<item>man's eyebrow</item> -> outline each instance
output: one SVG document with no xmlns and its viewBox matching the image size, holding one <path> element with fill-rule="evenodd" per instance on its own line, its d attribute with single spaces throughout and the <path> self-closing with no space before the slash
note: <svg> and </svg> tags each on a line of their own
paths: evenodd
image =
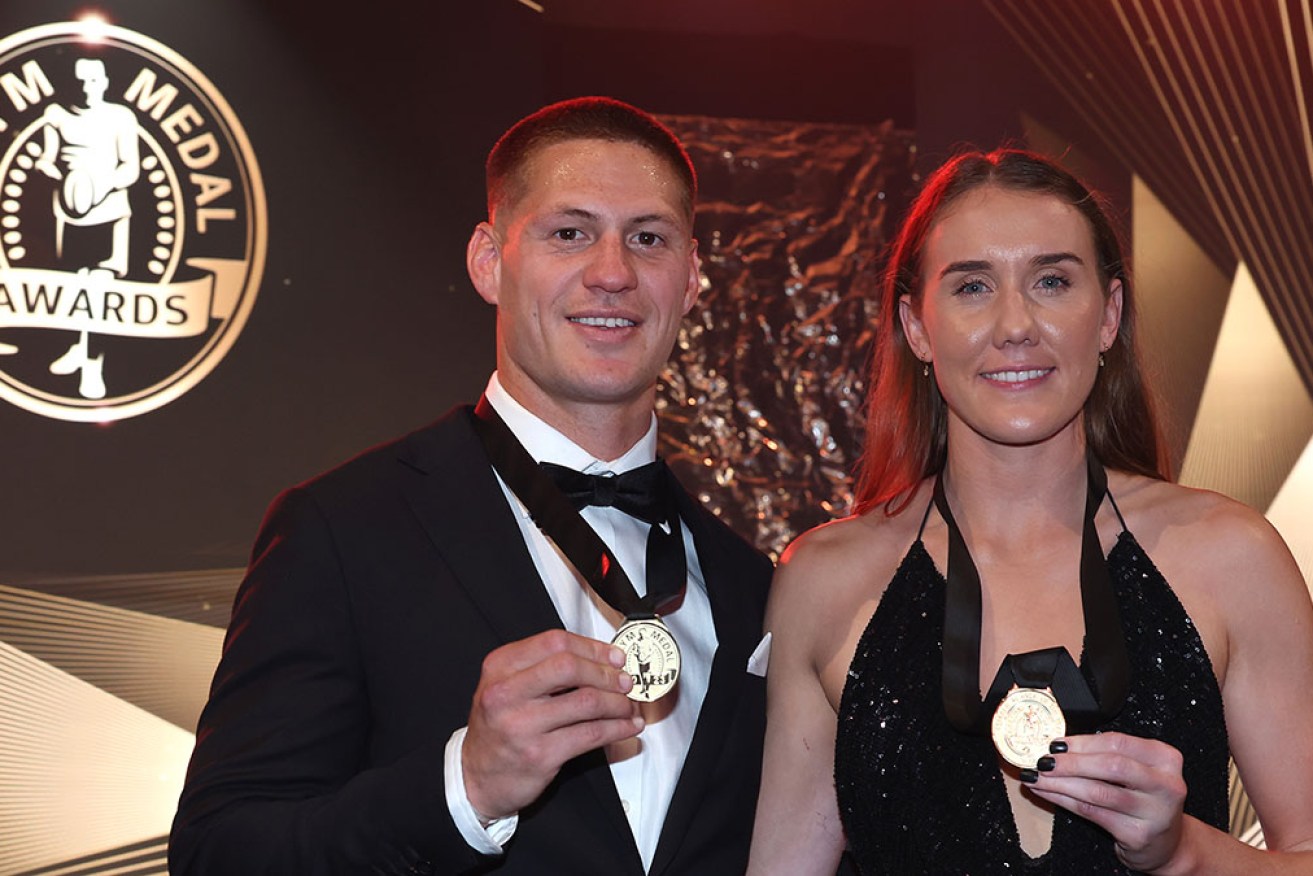
<svg viewBox="0 0 1313 876">
<path fill-rule="evenodd" d="M 673 224 L 677 222 L 675 214 L 661 212 L 645 214 L 633 217 L 629 221 L 630 225 L 646 224 L 656 222 L 672 223 Z"/>
<path fill-rule="evenodd" d="M 547 211 L 546 216 L 567 217 L 581 220 L 594 221 L 601 221 L 601 215 L 586 208 L 564 206 Z M 630 217 L 625 220 L 627 225 L 636 225 L 657 222 L 676 223 L 677 219 L 675 214 L 666 212 L 652 212 Z"/>
<path fill-rule="evenodd" d="M 550 211 L 549 215 L 554 216 L 563 216 L 583 220 L 595 221 L 599 218 L 598 214 L 583 208 L 573 207 L 562 207 L 557 209 Z"/>
</svg>

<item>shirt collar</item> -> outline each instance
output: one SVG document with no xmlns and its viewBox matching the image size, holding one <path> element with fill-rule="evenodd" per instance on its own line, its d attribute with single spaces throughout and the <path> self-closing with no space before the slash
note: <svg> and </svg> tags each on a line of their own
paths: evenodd
<svg viewBox="0 0 1313 876">
<path fill-rule="evenodd" d="M 504 388 L 495 371 L 490 377 L 485 393 L 490 404 L 525 449 L 536 462 L 547 461 L 592 474 L 607 472 L 619 474 L 652 462 L 656 459 L 657 420 L 653 413 L 648 431 L 628 450 L 615 460 L 599 460 L 516 401 Z"/>
</svg>

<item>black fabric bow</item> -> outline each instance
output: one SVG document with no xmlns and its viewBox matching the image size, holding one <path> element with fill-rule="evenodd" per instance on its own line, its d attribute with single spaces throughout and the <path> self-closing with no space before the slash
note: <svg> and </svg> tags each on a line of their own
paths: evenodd
<svg viewBox="0 0 1313 876">
<path fill-rule="evenodd" d="M 614 507 L 649 524 L 666 523 L 668 507 L 664 462 L 659 460 L 619 475 L 600 475 L 586 474 L 567 467 L 547 462 L 540 463 L 540 468 L 551 477 L 561 491 L 578 510 L 588 506 Z"/>
<path fill-rule="evenodd" d="M 484 396 L 477 405 L 470 421 L 497 473 L 523 503 L 542 532 L 552 539 L 592 588 L 609 605 L 630 619 L 658 616 L 682 597 L 688 576 L 682 531 L 678 514 L 673 478 L 661 460 L 618 477 L 589 476 L 560 466 L 535 463 Z M 578 512 L 583 502 L 603 499 L 630 514 L 651 522 L 646 545 L 646 591 L 642 598 L 608 547 Z M 550 469 L 564 472 L 575 485 L 573 502 L 554 482 Z"/>
</svg>

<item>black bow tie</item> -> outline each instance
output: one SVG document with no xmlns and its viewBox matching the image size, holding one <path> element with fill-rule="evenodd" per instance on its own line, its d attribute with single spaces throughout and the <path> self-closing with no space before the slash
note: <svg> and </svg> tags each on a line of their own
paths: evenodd
<svg viewBox="0 0 1313 876">
<path fill-rule="evenodd" d="M 663 461 L 659 460 L 619 475 L 598 475 L 586 474 L 567 467 L 547 462 L 539 463 L 542 470 L 550 476 L 562 492 L 577 509 L 589 506 L 613 507 L 650 524 L 665 522 L 667 517 L 666 481 Z"/>
</svg>

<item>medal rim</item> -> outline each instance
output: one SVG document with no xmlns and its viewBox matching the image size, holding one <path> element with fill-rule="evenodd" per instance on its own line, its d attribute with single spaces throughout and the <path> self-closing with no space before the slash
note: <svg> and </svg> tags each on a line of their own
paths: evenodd
<svg viewBox="0 0 1313 876">
<path fill-rule="evenodd" d="M 1066 720 L 1060 704 L 1050 688 L 1034 688 L 1014 686 L 1007 693 L 996 708 L 991 723 L 991 735 L 994 746 L 1003 759 L 1014 766 L 1025 769 L 1035 769 L 1040 756 L 1047 754 L 1047 750 L 1035 756 L 1023 759 L 1007 741 L 1011 737 L 1005 725 L 1007 712 L 1012 711 L 1020 701 L 1032 698 L 1038 699 L 1051 706 L 1058 716 L 1047 726 L 1056 728 L 1056 732 L 1048 734 L 1050 741 L 1066 734 Z"/>
<path fill-rule="evenodd" d="M 673 649 L 673 668 L 674 678 L 655 695 L 643 695 L 640 691 L 637 683 L 625 694 L 630 699 L 639 703 L 654 702 L 669 694 L 677 685 L 682 669 L 682 655 L 677 639 L 667 626 L 657 617 L 627 620 L 617 630 L 610 643 L 622 649 L 626 655 L 626 664 L 628 661 L 629 651 L 618 644 L 619 639 L 630 629 L 640 626 L 647 626 L 653 629 L 657 635 L 662 635 L 669 641 Z"/>
</svg>

